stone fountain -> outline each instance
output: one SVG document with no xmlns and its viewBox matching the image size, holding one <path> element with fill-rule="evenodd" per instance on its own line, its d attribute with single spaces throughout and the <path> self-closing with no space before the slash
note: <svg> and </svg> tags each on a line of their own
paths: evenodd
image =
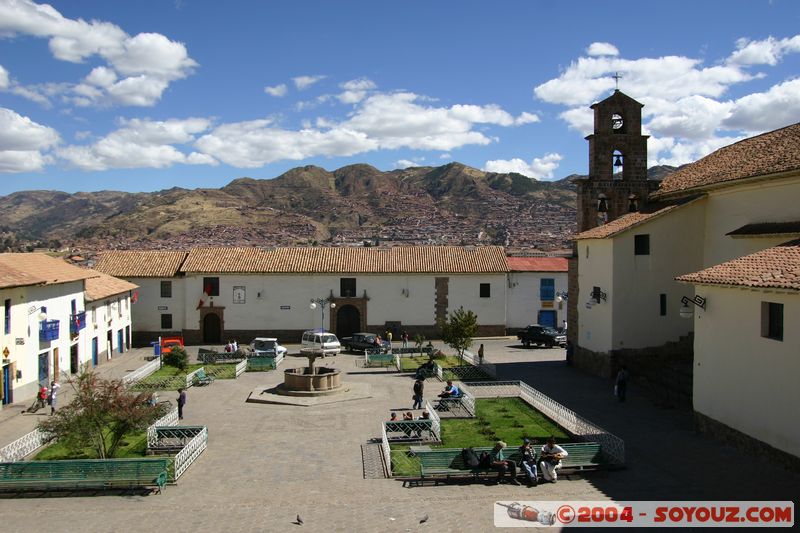
<svg viewBox="0 0 800 533">
<path fill-rule="evenodd" d="M 284 370 L 284 383 L 277 388 L 276 393 L 293 396 L 317 396 L 331 394 L 342 391 L 341 370 L 327 367 L 316 367 L 314 363 L 317 358 L 324 355 L 321 350 L 309 349 L 302 349 L 301 354 L 308 358 L 308 366 Z"/>
</svg>

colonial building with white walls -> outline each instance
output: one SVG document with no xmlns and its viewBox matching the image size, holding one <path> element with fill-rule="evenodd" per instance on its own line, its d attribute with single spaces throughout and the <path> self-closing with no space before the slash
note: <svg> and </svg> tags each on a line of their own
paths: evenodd
<svg viewBox="0 0 800 533">
<path fill-rule="evenodd" d="M 722 436 L 740 446 L 797 465 L 800 457 L 800 427 L 796 422 L 800 401 L 800 389 L 797 385 L 797 378 L 800 374 L 800 238 L 795 240 L 679 277 L 678 281 L 693 284 L 697 294 L 702 296 L 705 307 L 697 307 L 694 316 L 695 330 L 694 353 L 694 408 L 698 425 L 703 429 Z M 762 443 L 767 443 L 772 450 L 767 451 Z M 799 224 L 793 224 L 795 231 L 800 230 Z"/>
<path fill-rule="evenodd" d="M 132 297 L 138 286 L 127 281 L 96 272 L 96 276 L 86 280 L 85 296 L 86 316 L 86 328 L 83 333 L 86 340 L 87 346 L 83 353 L 88 354 L 86 358 L 94 367 L 110 359 L 116 354 L 121 354 L 129 350 L 132 344 Z"/>
<path fill-rule="evenodd" d="M 520 329 L 532 324 L 537 324 L 554 327 L 564 327 L 567 320 L 567 311 L 566 306 L 568 261 L 563 257 L 508 257 L 506 325 L 508 329 Z"/>
<path fill-rule="evenodd" d="M 624 183 L 632 177 L 622 174 L 609 180 L 595 179 L 595 172 L 578 185 L 579 228 L 570 273 L 570 307 L 575 319 L 568 332 L 575 349 L 573 360 L 576 366 L 604 376 L 613 376 L 621 365 L 626 365 L 634 379 L 646 385 L 643 389 L 669 404 L 690 402 L 701 429 L 761 447 L 768 445 L 796 459 L 800 444 L 797 433 L 784 415 L 757 414 L 756 404 L 788 414 L 800 410 L 800 398 L 793 388 L 781 393 L 780 382 L 761 377 L 797 375 L 796 357 L 784 357 L 784 353 L 800 354 L 800 342 L 790 334 L 779 340 L 764 335 L 765 328 L 787 328 L 796 321 L 797 289 L 766 287 L 745 294 L 732 289 L 738 282 L 711 287 L 704 276 L 691 277 L 692 272 L 712 272 L 760 263 L 750 274 L 779 279 L 796 277 L 799 268 L 797 255 L 785 254 L 778 263 L 762 263 L 761 250 L 787 250 L 780 245 L 800 235 L 800 123 L 726 146 L 666 177 L 655 190 L 644 197 L 628 192 Z M 614 148 L 614 130 L 599 131 L 596 113 L 596 136 L 605 136 L 609 142 L 601 157 L 603 168 L 615 168 L 618 151 L 626 164 L 624 151 Z M 622 120 L 636 108 L 618 108 L 619 100 L 612 97 L 595 105 Z M 622 208 L 627 201 L 629 214 Z"/>
<path fill-rule="evenodd" d="M 84 355 L 81 332 L 85 329 L 84 281 L 96 273 L 69 265 L 63 261 L 46 255 L 34 254 L 0 254 L 0 300 L 3 310 L 3 327 L 0 343 L 2 354 L 2 401 L 4 405 L 33 398 L 40 385 L 79 371 Z"/>
<path fill-rule="evenodd" d="M 132 281 L 141 287 L 133 318 L 136 325 L 135 344 L 146 344 L 165 334 L 182 334 L 188 343 L 217 344 L 233 338 L 246 342 L 256 336 L 272 335 L 288 341 L 298 340 L 304 330 L 323 327 L 345 337 L 357 331 L 392 331 L 397 339 L 402 331 L 434 337 L 437 333 L 437 322 L 460 307 L 476 312 L 481 335 L 500 335 L 506 332 L 507 268 L 503 247 L 420 246 L 383 248 L 282 248 L 266 250 L 257 248 L 198 248 L 187 252 L 111 251 L 101 254 L 96 266 L 97 270 Z"/>
</svg>

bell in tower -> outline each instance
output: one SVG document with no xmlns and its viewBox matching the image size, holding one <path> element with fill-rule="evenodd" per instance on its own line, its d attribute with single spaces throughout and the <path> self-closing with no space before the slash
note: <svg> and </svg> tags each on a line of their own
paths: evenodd
<svg viewBox="0 0 800 533">
<path fill-rule="evenodd" d="M 636 198 L 636 210 L 642 210 L 646 204 L 649 193 L 657 188 L 657 182 L 647 180 L 647 136 L 642 134 L 642 104 L 617 89 L 611 96 L 590 106 L 594 113 L 594 132 L 585 138 L 589 141 L 589 178 L 576 180 L 578 191 L 578 233 L 613 220 L 631 211 L 631 197 Z M 598 210 L 602 205 L 603 211 Z"/>
</svg>

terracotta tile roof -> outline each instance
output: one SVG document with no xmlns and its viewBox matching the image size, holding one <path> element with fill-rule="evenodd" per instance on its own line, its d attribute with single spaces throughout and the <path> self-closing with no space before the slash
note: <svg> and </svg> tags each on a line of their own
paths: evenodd
<svg viewBox="0 0 800 533">
<path fill-rule="evenodd" d="M 90 270 L 88 271 L 93 272 L 98 276 L 86 279 L 85 292 L 85 301 L 94 301 L 128 292 L 137 288 L 139 286 L 118 278 Z"/>
<path fill-rule="evenodd" d="M 800 170 L 800 122 L 790 126 L 743 140 L 722 148 L 664 178 L 655 196 L 741 179 L 796 170 Z"/>
<path fill-rule="evenodd" d="M 0 257 L 0 288 L 6 288 L 18 286 L 59 284 L 83 280 L 98 274 L 69 264 L 61 259 L 52 257 L 41 253 L 2 253 Z"/>
<path fill-rule="evenodd" d="M 572 240 L 593 239 L 602 239 L 610 237 L 639 225 L 673 210 L 681 206 L 679 205 L 671 205 L 649 213 L 639 212 L 626 214 L 606 224 L 588 230 L 573 236 Z"/>
<path fill-rule="evenodd" d="M 783 235 L 800 234 L 800 221 L 792 221 L 790 222 L 760 223 L 748 224 L 726 234 L 728 236 L 762 236 Z"/>
<path fill-rule="evenodd" d="M 507 257 L 507 261 L 508 269 L 513 272 L 568 272 L 568 263 L 567 258 L 559 257 Z"/>
<path fill-rule="evenodd" d="M 677 277 L 677 280 L 691 283 L 741 286 L 757 288 L 790 289 L 800 291 L 800 238 L 781 245 L 773 247 L 696 272 Z"/>
<path fill-rule="evenodd" d="M 344 247 L 340 248 L 318 247 L 279 248 L 270 250 L 254 248 L 200 248 L 192 250 L 181 268 L 181 272 L 194 273 L 493 273 L 507 272 L 506 256 L 502 247 L 495 246 L 475 247 L 435 246 L 400 246 L 388 248 L 366 248 Z"/>
<path fill-rule="evenodd" d="M 187 255 L 186 251 L 171 251 L 153 250 L 151 251 L 106 251 L 101 254 L 94 268 L 98 271 L 116 277 L 172 277 L 176 275 Z"/>
</svg>

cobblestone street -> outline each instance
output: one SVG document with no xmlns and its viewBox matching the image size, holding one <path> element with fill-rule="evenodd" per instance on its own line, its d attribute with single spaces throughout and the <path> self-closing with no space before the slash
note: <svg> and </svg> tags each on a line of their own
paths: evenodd
<svg viewBox="0 0 800 533">
<path fill-rule="evenodd" d="M 356 368 L 356 356 L 342 355 L 324 362 L 349 372 L 343 381 L 370 383 L 372 398 L 312 407 L 302 407 L 245 403 L 248 393 L 260 386 L 270 387 L 282 380 L 282 372 L 246 373 L 237 380 L 219 380 L 207 387 L 189 389 L 184 423 L 209 426 L 209 446 L 175 486 L 168 486 L 162 495 L 11 498 L 0 500 L 0 521 L 5 531 L 37 531 L 45 527 L 57 531 L 210 531 L 293 531 L 295 515 L 300 514 L 308 531 L 493 531 L 493 504 L 496 500 L 717 499 L 789 499 L 796 494 L 799 477 L 771 467 L 753 466 L 747 457 L 692 433 L 689 413 L 660 410 L 637 397 L 633 388 L 629 404 L 616 404 L 607 381 L 576 372 L 563 364 L 563 350 L 521 349 L 506 339 L 486 341 L 488 359 L 497 363 L 502 379 L 522 379 L 626 440 L 628 469 L 568 477 L 555 484 L 531 489 L 506 485 L 488 486 L 479 483 L 404 488 L 400 482 L 386 479 L 363 479 L 361 445 L 380 434 L 380 423 L 392 409 L 410 409 L 412 378 L 382 369 Z M 0 422 L 0 442 L 9 442 L 25 431 L 14 418 L 31 418 L 19 415 Z M 685 470 L 676 463 L 676 450 L 690 451 L 697 459 Z M 441 385 L 436 379 L 426 381 L 426 397 L 434 397 Z M 280 369 L 303 365 L 305 359 L 288 357 Z M 421 526 L 418 520 L 427 513 L 431 519 Z"/>
</svg>

